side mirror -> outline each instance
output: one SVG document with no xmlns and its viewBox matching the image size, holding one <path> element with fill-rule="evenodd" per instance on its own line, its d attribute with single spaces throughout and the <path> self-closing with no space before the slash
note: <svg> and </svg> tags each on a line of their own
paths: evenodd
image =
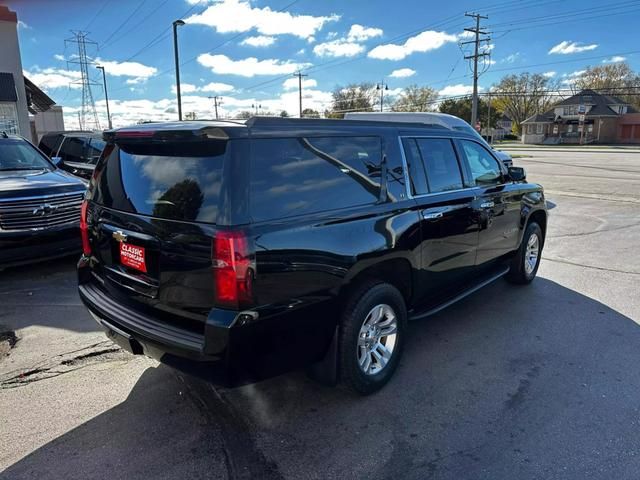
<svg viewBox="0 0 640 480">
<path fill-rule="evenodd" d="M 54 164 L 56 167 L 60 167 L 63 162 L 61 157 L 57 156 L 56 157 L 52 157 L 51 160 Z"/>
<path fill-rule="evenodd" d="M 511 180 L 517 182 L 526 180 L 526 172 L 524 168 L 520 167 L 514 167 L 512 166 L 508 168 L 508 174 Z"/>
</svg>

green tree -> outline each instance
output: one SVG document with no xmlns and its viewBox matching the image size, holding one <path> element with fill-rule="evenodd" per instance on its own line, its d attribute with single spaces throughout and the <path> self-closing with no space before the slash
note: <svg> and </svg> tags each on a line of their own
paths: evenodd
<svg viewBox="0 0 640 480">
<path fill-rule="evenodd" d="M 429 87 L 423 87 L 413 84 L 405 88 L 392 105 L 391 110 L 395 112 L 422 112 L 433 111 L 438 95 L 437 91 Z"/>
<path fill-rule="evenodd" d="M 447 99 L 441 102 L 439 106 L 439 111 L 445 113 L 459 117 L 469 123 L 471 122 L 472 101 L 471 98 L 463 98 L 461 99 Z M 478 118 L 483 128 L 488 125 L 489 117 L 489 102 L 487 98 L 480 97 L 478 101 Z M 496 108 L 495 101 L 493 98 L 491 101 L 491 126 L 495 128 L 499 119 L 502 117 L 503 113 Z"/>
<path fill-rule="evenodd" d="M 319 112 L 310 108 L 304 108 L 302 112 L 302 116 L 305 118 L 319 118 L 320 116 Z"/>
<path fill-rule="evenodd" d="M 248 119 L 254 116 L 254 115 L 252 112 L 248 111 L 244 110 L 246 111 L 241 111 L 237 113 L 235 117 L 239 119 Z"/>
<path fill-rule="evenodd" d="M 282 110 L 279 115 L 280 117 L 285 118 L 290 117 L 289 113 L 286 110 Z"/>
<path fill-rule="evenodd" d="M 522 131 L 522 122 L 533 115 L 545 112 L 556 102 L 557 98 L 554 93 L 558 89 L 558 85 L 551 79 L 540 74 L 533 74 L 526 72 L 519 74 L 506 75 L 490 90 L 496 94 L 495 100 L 492 104 L 509 117 L 513 121 L 515 130 L 519 135 Z"/>
<path fill-rule="evenodd" d="M 377 100 L 377 95 L 374 83 L 366 83 L 352 84 L 345 87 L 337 87 L 332 93 L 332 105 L 330 110 L 325 113 L 329 118 L 343 118 L 345 113 L 349 112 L 364 111 L 372 111 L 374 105 Z"/>
</svg>

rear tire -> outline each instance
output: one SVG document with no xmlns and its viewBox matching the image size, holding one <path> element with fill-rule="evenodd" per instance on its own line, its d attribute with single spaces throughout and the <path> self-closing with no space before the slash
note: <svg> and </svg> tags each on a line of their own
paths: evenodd
<svg viewBox="0 0 640 480">
<path fill-rule="evenodd" d="M 362 395 L 366 395 L 376 392 L 388 382 L 396 369 L 403 350 L 407 319 L 406 307 L 403 296 L 395 287 L 386 283 L 371 281 L 361 285 L 349 296 L 341 317 L 340 333 L 338 346 L 339 350 L 339 366 L 340 380 L 343 385 Z"/>
<path fill-rule="evenodd" d="M 540 226 L 535 222 L 530 222 L 526 227 L 520 247 L 511 262 L 510 269 L 505 278 L 510 282 L 516 284 L 529 284 L 536 276 L 542 256 L 542 249 L 544 242 L 544 238 Z"/>
</svg>

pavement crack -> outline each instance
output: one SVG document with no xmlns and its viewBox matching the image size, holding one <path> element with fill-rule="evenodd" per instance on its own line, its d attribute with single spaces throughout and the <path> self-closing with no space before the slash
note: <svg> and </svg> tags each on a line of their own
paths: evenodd
<svg viewBox="0 0 640 480">
<path fill-rule="evenodd" d="M 0 389 L 4 389 L 15 388 L 62 375 L 94 364 L 125 359 L 131 356 L 128 353 L 112 344 L 106 348 L 95 348 L 109 342 L 103 342 L 67 353 L 57 355 L 46 361 L 38 364 L 30 368 L 10 372 L 0 377 Z M 94 349 L 87 352 L 90 348 Z"/>
<path fill-rule="evenodd" d="M 591 265 L 583 264 L 562 259 L 552 258 L 544 256 L 542 258 L 547 261 L 565 264 L 575 266 L 603 271 L 609 272 L 626 274 L 633 275 L 640 275 L 640 272 L 622 270 L 603 267 L 599 267 Z"/>
<path fill-rule="evenodd" d="M 185 386 L 186 392 L 205 419 L 218 425 L 221 431 L 222 447 L 228 472 L 228 477 L 232 480 L 240 480 L 258 478 L 265 480 L 280 480 L 284 478 L 275 462 L 266 458 L 257 445 L 249 423 L 211 384 L 198 379 L 176 375 Z"/>
</svg>

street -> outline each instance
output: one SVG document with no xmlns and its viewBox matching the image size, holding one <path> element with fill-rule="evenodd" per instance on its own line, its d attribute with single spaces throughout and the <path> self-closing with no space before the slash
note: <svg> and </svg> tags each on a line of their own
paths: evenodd
<svg viewBox="0 0 640 480">
<path fill-rule="evenodd" d="M 517 287 L 500 280 L 425 321 L 411 323 L 403 361 L 391 382 L 380 393 L 364 398 L 316 384 L 299 371 L 240 389 L 217 389 L 145 358 L 129 356 L 110 343 L 81 304 L 76 291 L 75 258 L 0 272 L 0 331 L 15 331 L 17 342 L 4 341 L 7 357 L 0 346 L 0 479 L 174 478 L 261 479 L 397 478 L 402 479 L 576 479 L 595 478 L 636 479 L 640 477 L 640 254 L 640 152 L 516 150 L 514 165 L 526 167 L 529 180 L 543 184 L 551 207 L 546 245 L 537 279 L 529 286 Z"/>
</svg>

